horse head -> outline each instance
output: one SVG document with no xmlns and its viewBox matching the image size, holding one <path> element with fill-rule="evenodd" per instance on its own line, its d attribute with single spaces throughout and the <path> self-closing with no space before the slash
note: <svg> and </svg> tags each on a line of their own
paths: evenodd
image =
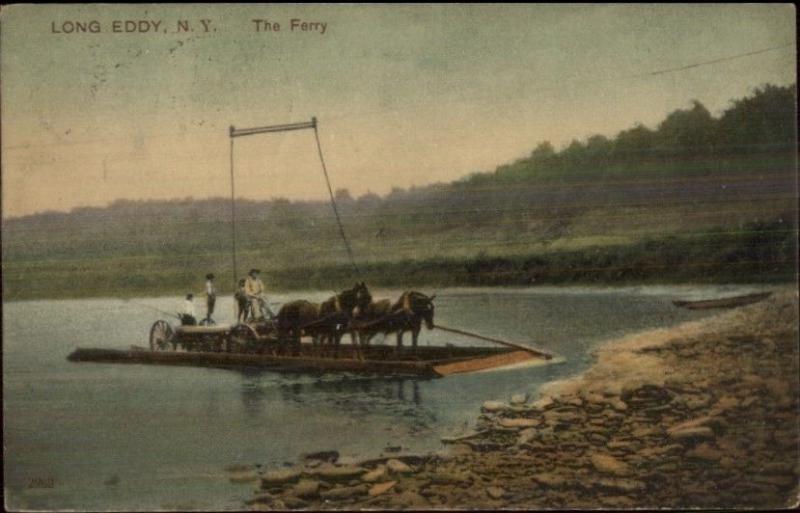
<svg viewBox="0 0 800 513">
<path fill-rule="evenodd" d="M 355 299 L 356 303 L 356 307 L 362 310 L 369 305 L 372 301 L 372 296 L 366 284 L 362 281 L 354 286 L 353 290 L 355 290 L 356 297 Z"/>
<path fill-rule="evenodd" d="M 372 300 L 372 296 L 364 282 L 354 284 L 353 288 L 342 291 L 338 296 L 340 303 L 342 309 L 348 312 L 362 311 L 369 305 Z"/>
<path fill-rule="evenodd" d="M 426 326 L 426 328 L 430 330 L 434 328 L 434 313 L 435 309 L 433 301 L 436 295 L 428 296 L 419 292 L 413 291 L 409 292 L 410 306 L 412 312 L 422 318 Z"/>
</svg>

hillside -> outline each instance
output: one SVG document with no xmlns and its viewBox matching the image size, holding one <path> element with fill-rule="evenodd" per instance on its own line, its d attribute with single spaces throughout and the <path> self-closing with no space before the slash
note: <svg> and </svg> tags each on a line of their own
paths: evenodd
<svg viewBox="0 0 800 513">
<path fill-rule="evenodd" d="M 370 284 L 402 287 L 479 284 L 517 285 L 535 283 L 647 281 L 753 281 L 793 279 L 796 275 L 795 250 L 797 229 L 795 88 L 764 86 L 748 97 L 734 101 L 720 117 L 714 117 L 698 102 L 670 114 L 655 128 L 636 126 L 610 139 L 599 135 L 575 142 L 558 151 L 544 141 L 526 158 L 454 182 L 353 198 L 344 190 L 337 192 L 338 203 L 359 264 Z M 224 197 L 199 200 L 151 201 L 118 201 L 105 208 L 83 208 L 3 220 L 3 299 L 48 297 L 177 294 L 197 287 L 209 270 L 220 276 L 223 290 L 230 287 L 230 203 Z M 353 280 L 328 202 L 237 201 L 239 273 L 252 266 L 263 268 L 270 286 L 280 288 L 338 288 Z"/>
</svg>

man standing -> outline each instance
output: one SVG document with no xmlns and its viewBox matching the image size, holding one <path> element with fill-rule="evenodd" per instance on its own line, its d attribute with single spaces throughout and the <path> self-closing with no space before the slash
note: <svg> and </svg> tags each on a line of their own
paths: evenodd
<svg viewBox="0 0 800 513">
<path fill-rule="evenodd" d="M 238 287 L 234 296 L 237 306 L 237 323 L 243 323 L 247 321 L 250 302 L 245 290 L 246 280 L 241 278 L 238 283 Z"/>
<path fill-rule="evenodd" d="M 263 319 L 265 310 L 270 316 L 274 316 L 268 307 L 266 299 L 264 295 L 265 290 L 264 285 L 259 276 L 261 271 L 257 269 L 251 269 L 245 283 L 245 292 L 250 301 L 251 305 L 252 313 L 254 320 Z"/>
<path fill-rule="evenodd" d="M 207 313 L 205 321 L 206 325 L 210 325 L 214 324 L 213 319 L 212 321 L 211 317 L 214 311 L 216 299 L 216 291 L 215 287 L 214 282 L 215 277 L 213 273 L 206 274 L 206 286 L 207 308 Z"/>
</svg>

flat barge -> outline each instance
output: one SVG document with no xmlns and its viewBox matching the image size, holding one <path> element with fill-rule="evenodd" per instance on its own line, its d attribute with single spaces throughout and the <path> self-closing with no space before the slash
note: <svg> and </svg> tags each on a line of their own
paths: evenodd
<svg viewBox="0 0 800 513">
<path fill-rule="evenodd" d="M 324 356 L 319 354 L 321 348 L 303 343 L 300 347 L 291 349 L 291 354 L 254 354 L 217 351 L 157 351 L 138 348 L 123 350 L 96 348 L 78 348 L 68 356 L 68 360 L 75 362 L 86 362 L 183 366 L 222 368 L 254 368 L 286 372 L 347 372 L 386 375 L 401 375 L 439 377 L 463 373 L 476 372 L 538 360 L 550 360 L 552 356 L 544 352 L 511 348 L 438 346 L 420 346 L 416 348 L 398 348 L 387 345 L 375 345 L 360 349 L 349 345 L 342 345 L 335 356 Z"/>
</svg>

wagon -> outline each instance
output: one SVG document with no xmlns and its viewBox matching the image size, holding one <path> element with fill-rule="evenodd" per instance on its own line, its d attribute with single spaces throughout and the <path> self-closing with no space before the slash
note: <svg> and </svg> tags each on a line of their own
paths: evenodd
<svg viewBox="0 0 800 513">
<path fill-rule="evenodd" d="M 149 351 L 169 351 L 206 352 L 253 353 L 276 352 L 280 345 L 274 320 L 266 320 L 248 323 L 241 323 L 233 326 L 225 324 L 217 325 L 179 325 L 174 327 L 168 322 L 164 320 L 158 320 L 151 326 L 149 338 Z"/>
</svg>

